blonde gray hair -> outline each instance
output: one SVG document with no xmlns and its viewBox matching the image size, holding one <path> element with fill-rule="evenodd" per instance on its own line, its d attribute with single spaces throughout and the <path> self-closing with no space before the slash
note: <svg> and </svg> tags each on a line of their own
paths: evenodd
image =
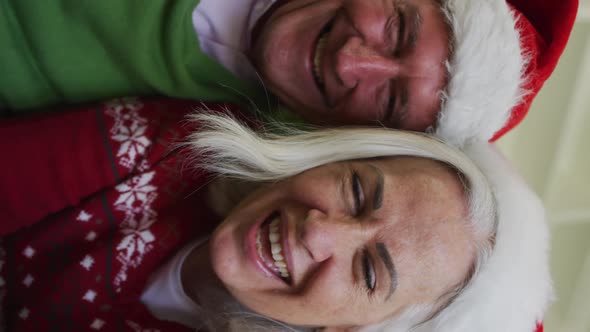
<svg viewBox="0 0 590 332">
<path fill-rule="evenodd" d="M 476 249 L 477 254 L 472 273 L 459 288 L 452 291 L 448 298 L 440 300 L 448 306 L 452 300 L 469 282 L 489 256 L 493 248 L 497 226 L 495 202 L 491 188 L 486 177 L 474 163 L 460 150 L 426 134 L 381 128 L 350 127 L 315 130 L 297 129 L 274 123 L 277 130 L 267 132 L 263 130 L 255 131 L 246 126 L 228 114 L 212 114 L 207 111 L 191 115 L 191 120 L 199 124 L 199 130 L 191 135 L 187 144 L 193 149 L 195 157 L 194 163 L 200 168 L 223 177 L 250 182 L 276 181 L 288 178 L 315 167 L 335 162 L 358 159 L 403 156 L 421 157 L 441 162 L 455 169 L 464 182 L 468 209 L 468 222 L 477 239 L 485 239 L 478 242 Z M 407 330 L 441 310 L 440 304 L 425 304 L 422 311 L 412 307 L 405 316 L 408 326 L 393 330 L 398 331 Z M 392 330 L 381 323 L 365 330 L 377 331 Z"/>
</svg>

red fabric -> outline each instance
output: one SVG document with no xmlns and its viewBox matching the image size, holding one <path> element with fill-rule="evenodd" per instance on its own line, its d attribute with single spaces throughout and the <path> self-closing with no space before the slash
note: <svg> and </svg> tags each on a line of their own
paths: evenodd
<svg viewBox="0 0 590 332">
<path fill-rule="evenodd" d="M 574 24 L 579 4 L 579 0 L 508 0 L 509 5 L 515 12 L 518 19 L 517 27 L 521 35 L 521 42 L 524 52 L 530 59 L 524 74 L 527 80 L 524 89 L 529 92 L 521 103 L 513 109 L 510 118 L 504 127 L 495 134 L 491 141 L 495 141 L 520 123 L 528 112 L 534 99 L 555 68 L 567 44 Z"/>
<path fill-rule="evenodd" d="M 126 172 L 120 169 L 121 174 L 115 174 L 111 167 L 101 132 L 102 128 L 93 108 L 87 108 L 77 112 L 72 112 L 57 116 L 46 116 L 27 119 L 8 120 L 0 123 L 0 149 L 6 157 L 1 164 L 0 181 L 0 215 L 5 217 L 0 225 L 0 235 L 14 232 L 20 227 L 29 225 L 48 215 L 78 203 L 80 199 L 108 185 L 112 185 L 117 177 L 125 176 Z"/>
<path fill-rule="evenodd" d="M 544 327 L 542 323 L 538 323 L 536 329 L 536 331 L 534 332 L 542 332 L 544 331 Z"/>
<path fill-rule="evenodd" d="M 5 235 L 11 230 L 20 229 L 0 240 L 0 301 L 8 331 L 192 331 L 184 326 L 155 319 L 139 301 L 147 279 L 154 271 L 184 245 L 209 233 L 218 221 L 209 213 L 199 191 L 207 181 L 206 176 L 187 169 L 183 149 L 171 150 L 175 143 L 183 140 L 190 129 L 183 117 L 196 104 L 182 101 L 146 101 L 125 99 L 98 106 L 82 108 L 73 113 L 62 113 L 33 119 L 17 120 L 4 123 L 0 129 L 0 137 L 7 140 L 16 135 L 10 144 L 3 144 L 11 158 L 0 164 L 0 181 L 3 222 L 0 227 Z"/>
</svg>

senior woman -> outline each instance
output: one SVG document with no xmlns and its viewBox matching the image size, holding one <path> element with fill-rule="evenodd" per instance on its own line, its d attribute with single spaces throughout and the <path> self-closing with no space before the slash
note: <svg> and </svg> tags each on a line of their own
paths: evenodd
<svg viewBox="0 0 590 332">
<path fill-rule="evenodd" d="M 380 129 L 345 129 L 311 132 L 291 132 L 286 137 L 256 134 L 228 116 L 196 115 L 193 127 L 181 121 L 189 105 L 179 102 L 125 100 L 51 117 L 9 121 L 0 126 L 0 143 L 9 157 L 0 175 L 3 246 L 0 255 L 7 331 L 51 330 L 128 331 L 253 330 L 404 331 L 532 331 L 543 312 L 550 289 L 544 257 L 546 233 L 536 200 L 486 144 L 468 152 L 476 163 L 460 151 L 423 135 Z M 191 131 L 190 144 L 171 150 L 175 143 L 185 141 Z M 222 217 L 216 217 L 205 205 L 206 199 Z M 524 268 L 525 261 L 535 260 L 531 270 Z M 190 164 L 199 166 L 200 172 L 189 171 Z"/>
</svg>

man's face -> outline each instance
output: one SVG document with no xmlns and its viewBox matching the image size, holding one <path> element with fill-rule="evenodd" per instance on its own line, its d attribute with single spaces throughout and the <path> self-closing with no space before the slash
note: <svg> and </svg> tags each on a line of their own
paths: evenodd
<svg viewBox="0 0 590 332">
<path fill-rule="evenodd" d="M 265 83 L 285 104 L 308 121 L 321 124 L 372 124 L 379 123 L 389 127 L 422 131 L 435 123 L 440 104 L 440 92 L 446 84 L 445 62 L 449 55 L 449 35 L 447 26 L 439 5 L 435 0 L 290 0 L 279 6 L 270 16 L 261 28 L 260 33 L 254 41 L 251 56 Z"/>
</svg>

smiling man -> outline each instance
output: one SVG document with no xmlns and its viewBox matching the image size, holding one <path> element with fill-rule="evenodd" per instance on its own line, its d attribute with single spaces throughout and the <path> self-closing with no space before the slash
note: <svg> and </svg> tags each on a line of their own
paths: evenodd
<svg viewBox="0 0 590 332">
<path fill-rule="evenodd" d="M 280 2 L 258 25 L 249 54 L 267 87 L 295 112 L 308 121 L 321 124 L 377 124 L 395 128 L 419 131 L 436 130 L 438 134 L 459 144 L 470 139 L 496 139 L 523 119 L 532 100 L 556 65 L 569 37 L 578 5 L 577 1 L 537 1 L 533 4 L 523 0 L 477 0 L 293 0 Z"/>
<path fill-rule="evenodd" d="M 508 0 L 356 0 L 156 0 L 148 2 L 138 0 L 87 2 L 63 0 L 40 3 L 26 0 L 0 0 L 0 44 L 3 50 L 0 57 L 0 110 L 10 113 L 62 103 L 74 103 L 126 95 L 163 95 L 193 99 L 255 103 L 260 108 L 266 107 L 269 90 L 290 110 L 308 122 L 325 125 L 378 125 L 418 131 L 436 130 L 438 134 L 459 143 L 469 139 L 496 138 L 517 124 L 525 115 L 533 98 L 553 70 L 567 42 L 578 7 L 578 0 Z"/>
<path fill-rule="evenodd" d="M 450 55 L 450 30 L 439 4 L 431 0 L 344 1 L 334 0 L 316 1 L 291 1 L 279 7 L 265 22 L 253 44 L 252 58 L 268 87 L 288 105 L 310 121 L 331 124 L 371 124 L 380 123 L 390 127 L 423 131 L 434 123 L 441 104 L 440 91 L 444 90 L 448 80 L 445 64 Z"/>
</svg>

